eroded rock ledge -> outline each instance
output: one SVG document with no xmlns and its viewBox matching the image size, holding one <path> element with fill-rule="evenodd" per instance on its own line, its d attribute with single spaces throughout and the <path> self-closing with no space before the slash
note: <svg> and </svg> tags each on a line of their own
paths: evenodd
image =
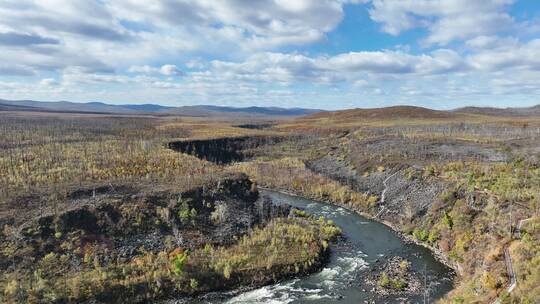
<svg viewBox="0 0 540 304">
<path fill-rule="evenodd" d="M 220 164 L 242 161 L 253 156 L 253 152 L 251 150 L 261 146 L 272 145 L 288 139 L 288 137 L 282 136 L 245 136 L 241 137 L 231 137 L 211 139 L 190 140 L 171 142 L 168 145 L 169 148 L 178 152 L 192 155 L 205 160 Z"/>
<path fill-rule="evenodd" d="M 289 277 L 314 272 L 321 267 L 328 256 L 327 245 L 332 236 L 327 233 L 332 225 L 323 221 L 295 216 L 289 206 L 276 206 L 269 200 L 258 199 L 258 191 L 245 174 L 232 174 L 209 184 L 178 193 L 171 189 L 151 190 L 116 186 L 117 191 L 102 189 L 80 189 L 67 196 L 71 206 L 54 213 L 43 214 L 9 230 L 14 233 L 1 234 L 0 269 L 3 274 L 0 282 L 9 287 L 0 300 L 26 302 L 38 299 L 61 303 L 66 302 L 121 303 L 128 301 L 137 303 L 169 298 L 184 299 L 212 292 L 225 291 L 247 286 L 256 287 Z"/>
</svg>

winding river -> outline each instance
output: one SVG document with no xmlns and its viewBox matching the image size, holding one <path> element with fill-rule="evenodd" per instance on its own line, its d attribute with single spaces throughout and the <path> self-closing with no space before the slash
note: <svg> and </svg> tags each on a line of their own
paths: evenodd
<svg viewBox="0 0 540 304">
<path fill-rule="evenodd" d="M 436 260 L 430 251 L 423 247 L 417 245 L 404 242 L 398 235 L 385 225 L 369 220 L 357 214 L 340 207 L 282 193 L 264 190 L 260 194 L 271 197 L 275 204 L 287 204 L 304 209 L 311 214 L 317 216 L 321 215 L 332 220 L 341 228 L 346 240 L 333 246 L 329 263 L 319 272 L 306 277 L 294 279 L 256 289 L 243 293 L 223 302 L 228 304 L 267 303 L 397 303 L 424 303 L 424 294 L 382 297 L 371 292 L 371 288 L 363 284 L 363 279 L 375 263 L 385 257 L 398 256 L 405 258 L 411 262 L 411 269 L 421 275 L 423 281 L 425 272 L 427 285 L 426 299 L 430 304 L 435 300 L 444 296 L 452 287 L 452 270 Z"/>
</svg>

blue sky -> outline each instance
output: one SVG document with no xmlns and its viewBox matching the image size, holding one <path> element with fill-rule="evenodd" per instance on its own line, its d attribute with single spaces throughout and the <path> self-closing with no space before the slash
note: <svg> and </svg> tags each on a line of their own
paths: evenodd
<svg viewBox="0 0 540 304">
<path fill-rule="evenodd" d="M 236 0 L 156 0 L 151 2 L 140 0 L 5 0 L 0 2 L 0 49 L 3 59 L 0 63 L 0 98 L 45 100 L 100 101 L 117 104 L 157 103 L 167 105 L 208 104 L 238 106 L 272 106 L 335 109 L 359 107 L 376 107 L 407 104 L 446 109 L 469 105 L 506 107 L 540 104 L 540 1 L 530 0 L 265 0 L 256 1 Z"/>
</svg>

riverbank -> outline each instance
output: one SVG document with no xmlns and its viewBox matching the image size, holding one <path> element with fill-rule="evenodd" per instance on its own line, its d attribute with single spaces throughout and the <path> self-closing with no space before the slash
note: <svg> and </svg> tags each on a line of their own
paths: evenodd
<svg viewBox="0 0 540 304">
<path fill-rule="evenodd" d="M 508 279 L 504 259 L 504 253 L 500 247 L 505 241 L 505 231 L 498 226 L 489 225 L 500 216 L 504 216 L 503 206 L 508 203 L 499 202 L 491 196 L 482 192 L 468 190 L 461 180 L 447 180 L 439 171 L 461 174 L 462 164 L 456 164 L 451 167 L 436 170 L 437 177 L 415 169 L 402 169 L 403 173 L 394 176 L 400 182 L 390 184 L 385 204 L 381 208 L 379 197 L 374 198 L 374 192 L 357 194 L 350 183 L 344 184 L 328 177 L 310 171 L 298 160 L 285 158 L 276 160 L 256 160 L 249 163 L 239 164 L 233 167 L 247 173 L 262 187 L 280 190 L 340 206 L 386 225 L 408 241 L 422 246 L 431 251 L 439 260 L 455 270 L 457 276 L 455 289 L 441 303 L 450 303 L 454 301 L 481 299 L 487 301 L 494 299 L 504 288 Z M 428 183 L 433 180 L 442 185 L 441 192 L 428 202 L 420 204 L 410 201 L 417 197 L 407 198 L 407 191 L 415 191 L 418 187 L 409 188 L 408 183 L 411 179 L 415 185 Z M 370 174 L 374 183 L 377 179 L 381 184 L 387 176 L 394 174 L 395 169 L 382 168 Z M 470 289 L 473 284 L 483 288 L 480 295 Z M 479 267 L 477 257 L 482 257 L 487 268 Z"/>
<path fill-rule="evenodd" d="M 288 281 L 308 276 L 321 271 L 327 266 L 331 256 L 331 247 L 340 241 L 336 239 L 330 242 L 328 248 L 321 251 L 321 252 L 317 259 L 307 267 L 298 272 L 294 271 L 285 267 L 280 271 L 274 271 L 280 274 L 268 277 L 264 280 L 244 284 L 238 287 L 219 290 L 196 294 L 191 295 L 187 297 L 177 298 L 175 297 L 158 301 L 159 304 L 193 304 L 222 303 L 235 297 L 255 290 L 263 287 L 282 283 Z"/>
<path fill-rule="evenodd" d="M 399 236 L 403 240 L 423 247 L 431 251 L 436 259 L 448 267 L 452 269 L 458 274 L 460 273 L 459 265 L 450 261 L 450 260 L 444 253 L 430 245 L 420 242 L 412 237 L 411 235 L 406 234 L 400 230 L 397 226 L 385 220 L 380 220 L 375 216 L 368 213 L 355 210 L 351 208 L 345 204 L 336 203 L 328 200 L 326 201 L 322 201 L 315 198 L 306 197 L 303 193 L 297 193 L 285 190 L 263 187 L 259 186 L 260 189 L 266 190 L 273 191 L 296 197 L 307 198 L 324 203 L 338 206 L 348 210 L 356 213 L 370 220 L 381 223 L 389 228 Z"/>
<path fill-rule="evenodd" d="M 269 197 L 278 204 L 289 204 L 316 216 L 322 216 L 331 220 L 342 229 L 345 240 L 333 246 L 329 264 L 319 272 L 300 278 L 268 286 L 242 294 L 225 302 L 229 304 L 264 303 L 341 303 L 346 304 L 369 303 L 399 303 L 405 301 L 415 303 L 422 302 L 424 287 L 420 289 L 414 288 L 416 279 L 412 278 L 410 289 L 406 288 L 406 292 L 395 292 L 383 293 L 373 287 L 367 277 L 382 268 L 377 265 L 384 265 L 394 257 L 399 257 L 410 262 L 411 274 L 423 282 L 424 274 L 428 277 L 428 296 L 431 300 L 440 299 L 452 288 L 453 271 L 440 262 L 425 248 L 406 242 L 388 227 L 378 222 L 369 220 L 356 213 L 336 205 L 316 201 L 299 196 L 293 196 L 279 192 L 260 189 L 261 195 Z"/>
</svg>

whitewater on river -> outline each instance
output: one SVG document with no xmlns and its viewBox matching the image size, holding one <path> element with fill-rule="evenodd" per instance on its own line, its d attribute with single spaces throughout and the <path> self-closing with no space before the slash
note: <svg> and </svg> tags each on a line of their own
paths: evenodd
<svg viewBox="0 0 540 304">
<path fill-rule="evenodd" d="M 453 270 L 438 261 L 429 250 L 421 246 L 405 242 L 387 226 L 367 219 L 355 213 L 340 207 L 278 192 L 262 190 L 260 195 L 269 197 L 277 204 L 288 204 L 294 207 L 300 208 L 317 217 L 322 216 L 332 221 L 342 229 L 345 240 L 333 246 L 329 262 L 321 271 L 305 277 L 288 280 L 283 282 L 259 288 L 239 294 L 229 299 L 216 301 L 215 303 L 240 304 L 255 303 L 394 303 L 424 303 L 424 296 L 423 292 L 412 295 L 380 296 L 371 291 L 373 287 L 365 286 L 364 280 L 375 263 L 387 257 L 399 256 L 411 262 L 411 269 L 422 275 L 422 282 L 426 272 L 427 291 L 425 298 L 429 304 L 442 297 L 452 289 Z"/>
</svg>

